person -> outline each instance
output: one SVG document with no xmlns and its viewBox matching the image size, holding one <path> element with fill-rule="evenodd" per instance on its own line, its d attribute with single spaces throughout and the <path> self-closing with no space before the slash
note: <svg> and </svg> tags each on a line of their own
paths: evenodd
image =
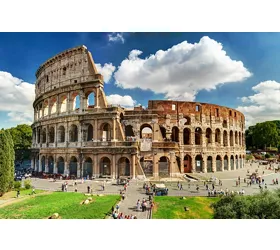
<svg viewBox="0 0 280 250">
<path fill-rule="evenodd" d="M 122 196 L 122 200 L 126 199 L 125 198 L 125 194 L 123 192 Z"/>
<path fill-rule="evenodd" d="M 88 193 L 90 193 L 90 186 L 88 184 L 87 189 Z"/>
<path fill-rule="evenodd" d="M 177 184 L 178 190 L 180 187 L 180 182 L 178 180 Z"/>
<path fill-rule="evenodd" d="M 180 190 L 183 190 L 183 186 L 181 182 L 180 186 Z"/>
<path fill-rule="evenodd" d="M 77 187 L 75 187 L 75 192 L 77 192 Z"/>
<path fill-rule="evenodd" d="M 20 190 L 17 190 L 17 198 L 19 198 L 20 194 Z"/>
<path fill-rule="evenodd" d="M 267 189 L 267 184 L 265 182 L 265 189 Z"/>
<path fill-rule="evenodd" d="M 116 208 L 117 213 L 119 213 L 119 207 L 120 209 L 119 204 L 118 205 L 117 203 Z"/>
<path fill-rule="evenodd" d="M 62 192 L 64 192 L 65 187 L 63 183 L 62 185 L 61 189 L 62 187 Z"/>
<path fill-rule="evenodd" d="M 206 190 L 208 190 L 208 184 L 206 184 Z"/>
<path fill-rule="evenodd" d="M 276 178 L 276 185 L 278 185 L 278 178 Z"/>
<path fill-rule="evenodd" d="M 33 187 L 31 195 L 36 194 L 35 191 L 35 189 Z"/>
<path fill-rule="evenodd" d="M 197 192 L 199 191 L 199 187 L 198 184 L 196 188 Z"/>
<path fill-rule="evenodd" d="M 75 179 L 74 185 L 77 186 L 77 181 Z"/>
<path fill-rule="evenodd" d="M 212 189 L 215 189 L 215 186 L 213 182 L 212 185 Z"/>
<path fill-rule="evenodd" d="M 139 198 L 136 205 L 137 209 L 137 211 L 140 211 L 140 208 L 141 204 Z"/>
<path fill-rule="evenodd" d="M 115 208 L 114 210 L 114 206 L 113 205 L 111 209 L 112 215 L 113 215 Z"/>
</svg>

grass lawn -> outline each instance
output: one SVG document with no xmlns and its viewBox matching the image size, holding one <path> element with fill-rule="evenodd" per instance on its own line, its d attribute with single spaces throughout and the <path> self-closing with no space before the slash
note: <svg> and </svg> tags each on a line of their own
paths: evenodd
<svg viewBox="0 0 280 250">
<path fill-rule="evenodd" d="M 0 208 L 0 219 L 43 219 L 47 218 L 53 214 L 57 212 L 62 219 L 101 219 L 105 218 L 106 214 L 111 211 L 111 207 L 115 205 L 117 201 L 121 200 L 119 195 L 110 195 L 98 197 L 96 196 L 92 196 L 93 202 L 89 204 L 85 205 L 79 204 L 87 198 L 84 194 L 78 193 L 57 192 L 53 192 L 31 197 L 22 201 L 9 205 Z"/>
<path fill-rule="evenodd" d="M 1 198 L 0 196 L 0 200 L 7 200 L 12 198 L 16 198 L 17 191 L 13 191 L 15 190 L 5 193 Z M 20 198 L 28 195 L 32 193 L 32 189 L 21 189 L 20 192 Z M 37 194 L 45 192 L 44 190 L 36 190 L 38 189 L 35 190 L 36 194 Z"/>
<path fill-rule="evenodd" d="M 212 198 L 204 197 L 186 197 L 186 199 L 180 199 L 181 197 L 157 196 L 154 198 L 155 204 L 155 208 L 154 206 L 152 218 L 155 219 L 213 219 L 213 211 L 210 207 L 211 204 L 218 201 L 219 197 L 210 197 Z M 184 208 L 185 206 L 189 208 L 189 211 L 185 211 Z"/>
</svg>

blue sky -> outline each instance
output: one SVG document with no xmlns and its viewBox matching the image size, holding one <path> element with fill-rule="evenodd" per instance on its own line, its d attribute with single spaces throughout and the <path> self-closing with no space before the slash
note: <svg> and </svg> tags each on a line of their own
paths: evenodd
<svg viewBox="0 0 280 250">
<path fill-rule="evenodd" d="M 0 33 L 0 125 L 5 128 L 15 126 L 19 123 L 32 122 L 32 106 L 33 90 L 31 85 L 36 81 L 35 73 L 40 64 L 61 51 L 83 44 L 91 51 L 95 63 L 100 65 L 101 73 L 109 65 L 106 72 L 108 80 L 105 84 L 105 92 L 111 102 L 117 101 L 126 106 L 131 106 L 131 103 L 146 106 L 149 99 L 169 99 L 188 100 L 213 103 L 238 109 L 246 115 L 247 126 L 265 120 L 279 119 L 280 111 L 279 99 L 280 81 L 280 33 L 165 33 L 113 33 Z M 123 96 L 129 96 L 126 100 Z"/>
</svg>

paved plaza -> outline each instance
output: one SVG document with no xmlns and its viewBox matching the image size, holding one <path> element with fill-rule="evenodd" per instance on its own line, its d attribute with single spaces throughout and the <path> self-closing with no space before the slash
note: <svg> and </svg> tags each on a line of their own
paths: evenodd
<svg viewBox="0 0 280 250">
<path fill-rule="evenodd" d="M 244 188 L 245 195 L 247 195 L 259 192 L 259 187 L 256 183 L 248 187 L 244 180 L 247 176 L 247 169 L 251 173 L 257 169 L 267 185 L 267 189 L 270 190 L 280 187 L 277 185 L 273 185 L 272 180 L 277 178 L 280 179 L 280 173 L 276 173 L 272 170 L 265 169 L 269 166 L 260 165 L 256 163 L 252 163 L 252 167 L 250 164 L 246 164 L 245 168 L 233 171 L 202 174 L 197 174 L 195 175 L 208 180 L 211 177 L 216 177 L 222 181 L 222 186 L 215 185 L 215 189 L 218 190 L 223 189 L 224 191 L 227 187 L 230 191 L 239 191 Z M 140 219 L 145 219 L 149 217 L 148 212 L 142 212 L 136 211 L 136 203 L 138 199 L 142 200 L 143 198 L 148 199 L 143 188 L 144 180 L 131 180 L 125 194 L 125 199 L 119 203 L 120 207 L 119 211 L 126 215 L 135 215 Z M 177 184 L 178 179 L 174 178 L 170 179 L 165 179 L 165 185 L 168 187 L 168 196 L 208 196 L 208 193 L 204 185 L 203 181 L 198 182 L 196 181 L 188 182 L 187 180 L 179 179 L 183 186 L 183 190 L 178 190 Z M 82 183 L 82 180 L 77 180 L 77 186 L 78 192 L 87 193 L 87 187 L 90 186 L 93 194 L 115 194 L 120 195 L 120 191 L 124 189 L 122 185 L 117 185 L 115 180 L 101 180 L 87 180 Z M 66 181 L 62 180 L 56 181 L 45 179 L 32 178 L 32 184 L 35 188 L 53 191 L 60 191 L 62 184 Z M 73 180 L 68 180 L 68 192 L 74 192 L 75 188 Z M 241 181 L 241 185 L 237 187 L 235 182 L 240 175 Z M 102 186 L 105 182 L 105 191 L 102 190 Z M 199 191 L 195 190 L 197 185 L 199 185 Z M 149 184 L 149 181 L 145 182 Z M 210 189 L 211 185 L 209 185 Z"/>
</svg>

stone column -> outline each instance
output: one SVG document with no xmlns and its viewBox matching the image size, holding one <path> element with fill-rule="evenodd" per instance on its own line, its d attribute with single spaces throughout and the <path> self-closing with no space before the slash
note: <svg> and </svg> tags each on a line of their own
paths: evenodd
<svg viewBox="0 0 280 250">
<path fill-rule="evenodd" d="M 80 160 L 78 160 L 77 165 L 77 178 L 80 178 L 81 176 L 81 167 Z"/>
<path fill-rule="evenodd" d="M 67 100 L 66 113 L 68 113 L 68 115 L 71 111 L 70 110 L 71 106 L 70 103 L 71 105 L 70 96 L 70 92 L 68 92 L 67 95 Z"/>
<path fill-rule="evenodd" d="M 195 155 L 193 155 L 192 154 L 190 163 L 191 165 L 191 169 L 192 173 L 196 172 L 195 163 L 196 165 L 195 159 Z"/>
<path fill-rule="evenodd" d="M 225 158 L 221 157 L 221 170 L 223 173 L 224 169 L 224 159 Z"/>
<path fill-rule="evenodd" d="M 94 121 L 94 136 L 93 134 L 94 140 L 98 140 L 98 121 L 96 118 Z"/>
<path fill-rule="evenodd" d="M 57 164 L 56 159 L 54 159 L 54 163 L 52 164 L 54 164 L 53 173 L 56 174 L 57 174 Z"/>
<path fill-rule="evenodd" d="M 68 122 L 66 122 L 65 131 L 65 142 L 67 146 L 69 144 L 67 144 L 69 141 L 69 129 Z"/>
<path fill-rule="evenodd" d="M 31 165 L 31 167 L 34 171 L 35 167 L 34 160 L 34 156 L 32 156 Z"/>
<path fill-rule="evenodd" d="M 48 157 L 46 154 L 45 159 L 45 172 L 48 173 L 49 172 L 49 168 L 48 163 L 49 165 Z"/>
<path fill-rule="evenodd" d="M 100 92 L 99 88 L 96 88 L 96 92 L 95 101 L 95 107 L 98 108 L 99 108 L 99 90 Z"/>
<path fill-rule="evenodd" d="M 95 176 L 98 177 L 99 175 L 99 166 L 98 168 L 99 164 L 98 160 L 98 156 L 96 153 L 94 156 L 94 166 Z"/>
<path fill-rule="evenodd" d="M 41 160 L 42 156 L 40 154 L 39 157 L 39 167 L 38 171 L 41 172 L 42 170 L 42 164 Z"/>
<path fill-rule="evenodd" d="M 69 175 L 69 162 L 67 161 L 65 161 L 65 162 L 64 166 L 65 164 L 64 169 L 64 175 Z"/>
<path fill-rule="evenodd" d="M 180 161 L 181 167 L 180 171 L 183 175 L 184 171 L 184 153 L 182 150 L 180 153 Z"/>
<path fill-rule="evenodd" d="M 156 153 L 153 153 L 153 177 L 155 178 L 159 176 L 158 170 L 159 170 L 157 159 Z"/>
<path fill-rule="evenodd" d="M 211 139 L 212 143 L 211 141 L 211 146 L 215 146 L 216 145 L 215 142 L 215 129 L 213 132 L 212 130 Z"/>
<path fill-rule="evenodd" d="M 135 161 L 136 163 L 135 158 L 135 154 L 132 154 L 132 179 L 135 179 L 136 175 L 136 167 L 135 164 L 136 166 Z"/>
<path fill-rule="evenodd" d="M 207 157 L 206 156 L 202 156 L 202 171 L 203 173 L 207 173 Z"/>
<path fill-rule="evenodd" d="M 214 157 L 216 156 L 212 157 L 212 171 L 215 172 L 217 171 L 216 166 L 216 157 Z"/>
<path fill-rule="evenodd" d="M 83 177 L 84 170 L 85 160 L 83 160 L 81 165 L 80 176 L 81 177 Z M 94 173 L 93 172 L 93 174 L 94 174 Z"/>
<path fill-rule="evenodd" d="M 113 124 L 112 133 L 112 137 L 111 141 L 117 141 L 116 138 L 116 118 L 113 118 Z"/>
<path fill-rule="evenodd" d="M 116 171 L 116 156 L 114 153 L 112 156 L 112 178 L 114 179 L 118 177 Z"/>
<path fill-rule="evenodd" d="M 202 140 L 201 146 L 204 147 L 206 146 L 206 135 L 205 131 L 202 131 L 201 138 L 202 136 L 201 140 Z"/>
<path fill-rule="evenodd" d="M 80 94 L 80 104 L 79 113 L 82 113 L 84 109 L 84 105 L 85 97 L 84 93 L 81 89 Z"/>
<path fill-rule="evenodd" d="M 175 165 L 174 167 L 175 164 L 173 163 L 176 162 L 175 156 L 175 152 L 170 152 L 170 163 L 169 161 L 170 165 L 169 168 L 170 166 L 170 176 L 171 178 L 174 174 Z"/>
<path fill-rule="evenodd" d="M 48 116 L 52 115 L 51 114 L 51 106 L 50 103 L 51 105 L 51 100 L 52 99 L 48 98 Z"/>
<path fill-rule="evenodd" d="M 56 104 L 57 102 L 56 108 L 57 106 L 56 114 L 59 115 L 60 113 L 60 103 L 59 98 L 60 100 L 59 95 L 57 95 L 56 98 Z"/>
</svg>

